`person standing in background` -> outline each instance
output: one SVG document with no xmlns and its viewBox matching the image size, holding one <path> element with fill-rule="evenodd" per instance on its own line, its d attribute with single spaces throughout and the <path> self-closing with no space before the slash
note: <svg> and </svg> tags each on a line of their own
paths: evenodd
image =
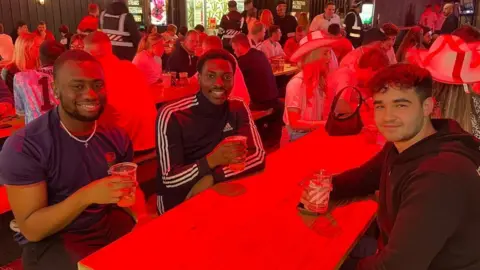
<svg viewBox="0 0 480 270">
<path fill-rule="evenodd" d="M 93 4 L 89 4 L 88 9 L 89 14 L 82 19 L 79 24 L 77 29 L 77 33 L 81 34 L 85 34 L 85 35 L 91 32 L 97 31 L 99 23 L 99 21 L 98 17 L 100 12 L 99 7 L 97 4 L 91 3 Z"/>
<path fill-rule="evenodd" d="M 254 19 L 256 20 L 257 18 L 256 13 L 256 9 L 253 4 L 253 0 L 245 0 L 244 3 L 244 10 L 241 14 L 244 19 L 244 23 L 245 22 L 242 27 L 242 33 L 245 33 L 243 34 L 248 35 L 250 30 L 250 28 L 248 24 L 249 18 L 250 20 Z M 250 16 L 253 14 L 255 14 L 255 16 Z"/>
<path fill-rule="evenodd" d="M 4 33 L 4 28 L 3 24 L 0 23 L 0 66 L 4 65 L 3 64 L 3 63 L 7 63 L 12 60 L 13 57 L 14 47 L 12 39 L 10 36 Z"/>
<path fill-rule="evenodd" d="M 113 48 L 113 52 L 119 59 L 132 61 L 136 53 L 141 37 L 137 24 L 133 16 L 129 11 L 127 5 L 127 0 L 113 0 L 113 2 L 108 6 L 106 10 L 101 13 L 100 18 L 100 25 L 102 30 L 111 40 Z"/>
<path fill-rule="evenodd" d="M 284 45 L 287 40 L 291 37 L 295 37 L 296 28 L 298 24 L 297 21 L 293 15 L 287 14 L 287 5 L 285 1 L 281 0 L 277 2 L 276 12 L 277 10 L 277 15 L 274 20 L 275 25 L 277 25 L 281 28 L 282 36 L 279 42 L 282 46 Z"/>
<path fill-rule="evenodd" d="M 233 53 L 231 46 L 231 39 L 236 35 L 240 33 L 245 22 L 244 19 L 237 9 L 237 5 L 236 1 L 229 1 L 228 6 L 229 12 L 221 18 L 218 36 L 222 39 L 223 43 L 223 47 L 230 52 Z"/>
<path fill-rule="evenodd" d="M 350 52 L 354 49 L 352 44 L 349 39 L 345 38 L 342 34 L 340 26 L 337 24 L 331 24 L 328 29 L 328 32 L 331 37 L 337 39 L 336 45 L 331 48 L 334 52 L 338 62 L 342 62 L 340 61 Z"/>
<path fill-rule="evenodd" d="M 300 40 L 306 36 L 308 31 L 308 29 L 304 26 L 300 26 L 299 24 L 296 29 L 295 37 L 292 37 L 288 39 L 284 46 L 284 50 L 286 57 L 288 61 L 293 54 L 297 49 L 298 49 Z"/>
<path fill-rule="evenodd" d="M 446 3 L 443 9 L 443 13 L 445 17 L 445 21 L 444 21 L 441 29 L 440 30 L 440 34 L 450 34 L 457 29 L 459 25 L 459 21 L 457 16 L 455 15 L 454 10 L 454 4 L 452 3 Z"/>
<path fill-rule="evenodd" d="M 335 15 L 336 7 L 334 2 L 328 2 L 326 5 L 324 10 L 325 12 L 321 14 L 316 16 L 312 21 L 310 25 L 310 32 L 316 31 L 319 30 L 326 32 L 328 31 L 328 28 L 330 24 L 335 24 L 342 25 L 340 17 L 336 14 Z"/>
<path fill-rule="evenodd" d="M 52 32 L 48 30 L 47 31 L 47 26 L 45 22 L 44 21 L 40 21 L 35 32 L 35 34 L 42 38 L 43 40 L 47 40 L 54 41 L 55 39 L 55 38 Z"/>
<path fill-rule="evenodd" d="M 68 26 L 64 25 L 61 25 L 59 29 L 59 31 L 61 35 L 60 43 L 65 46 L 65 47 L 67 50 L 70 46 L 71 39 L 73 35 L 74 34 L 70 33 Z"/>
<path fill-rule="evenodd" d="M 435 13 L 431 4 L 428 4 L 425 9 L 420 18 L 419 25 L 423 26 L 428 27 L 431 29 L 435 29 L 438 17 L 436 13 Z"/>
<path fill-rule="evenodd" d="M 308 31 L 310 23 L 309 21 L 308 14 L 306 12 L 302 12 L 300 13 L 299 13 L 297 21 L 299 26 L 306 27 L 304 28 Z"/>
<path fill-rule="evenodd" d="M 354 48 L 358 48 L 362 45 L 363 37 L 363 23 L 361 18 L 359 14 L 360 14 L 362 5 L 362 1 L 358 1 L 353 2 L 352 6 L 345 18 L 344 25 L 345 30 L 346 34 L 346 38 L 351 42 Z"/>
<path fill-rule="evenodd" d="M 10 35 L 12 38 L 13 43 L 15 44 L 17 37 L 23 33 L 28 33 L 29 31 L 29 29 L 27 25 L 24 21 L 18 21 L 15 28 L 11 33 Z"/>
<path fill-rule="evenodd" d="M 271 11 L 267 9 L 265 9 L 261 11 L 260 15 L 259 20 L 264 26 L 267 31 L 274 23 L 274 19 L 273 15 Z M 265 39 L 267 39 L 269 37 L 267 32 L 264 38 Z"/>
</svg>

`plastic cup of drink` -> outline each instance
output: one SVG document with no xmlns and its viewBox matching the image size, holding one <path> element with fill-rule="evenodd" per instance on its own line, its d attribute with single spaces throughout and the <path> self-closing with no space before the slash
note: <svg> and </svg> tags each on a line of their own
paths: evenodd
<svg viewBox="0 0 480 270">
<path fill-rule="evenodd" d="M 328 212 L 329 200 L 330 193 L 332 190 L 332 174 L 327 173 L 325 170 L 321 170 L 320 172 L 316 174 L 308 180 L 305 184 L 303 193 L 301 198 L 301 202 L 306 210 L 316 213 L 322 214 Z"/>
<path fill-rule="evenodd" d="M 226 142 L 242 142 L 246 147 L 247 141 L 247 137 L 243 136 L 230 136 L 225 139 Z M 228 167 L 231 170 L 236 172 L 237 171 L 243 171 L 245 168 L 245 160 L 242 161 L 238 163 L 229 164 Z"/>
<path fill-rule="evenodd" d="M 279 60 L 279 71 L 282 71 L 282 73 L 285 69 L 285 61 L 283 58 Z"/>
<path fill-rule="evenodd" d="M 163 87 L 165 87 L 166 88 L 171 86 L 172 78 L 171 74 L 165 73 L 163 73 L 162 76 L 162 83 Z"/>
<path fill-rule="evenodd" d="M 119 176 L 126 177 L 130 178 L 130 181 L 133 181 L 135 184 L 131 189 L 129 194 L 122 197 L 117 205 L 121 207 L 129 207 L 135 204 L 135 195 L 137 182 L 136 180 L 137 164 L 128 162 L 122 162 L 124 163 L 119 163 L 112 166 L 109 170 L 109 174 L 113 176 Z"/>
</svg>

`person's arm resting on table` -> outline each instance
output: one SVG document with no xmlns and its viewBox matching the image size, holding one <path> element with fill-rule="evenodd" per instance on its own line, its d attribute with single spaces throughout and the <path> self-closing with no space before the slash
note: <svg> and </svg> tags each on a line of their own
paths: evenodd
<svg viewBox="0 0 480 270">
<path fill-rule="evenodd" d="M 333 189 L 330 195 L 332 199 L 338 199 L 351 198 L 359 196 L 366 196 L 374 193 L 379 187 L 382 167 L 384 163 L 386 153 L 391 146 L 391 144 L 387 144 L 384 148 L 371 159 L 361 166 L 347 171 L 333 177 L 332 181 L 333 183 Z"/>
<path fill-rule="evenodd" d="M 245 169 L 241 171 L 233 171 L 228 168 L 227 164 L 213 164 L 215 168 L 212 173 L 215 183 L 221 182 L 227 180 L 238 177 L 243 175 L 261 170 L 265 167 L 265 153 L 260 136 L 255 125 L 249 109 L 242 101 L 243 108 L 242 106 L 237 113 L 239 126 L 236 135 L 244 136 L 247 137 L 247 154 L 245 160 Z"/>
<path fill-rule="evenodd" d="M 24 138 L 18 135 L 10 137 L 0 155 L 0 183 L 5 184 L 10 204 L 16 220 L 22 233 L 26 239 L 32 242 L 37 242 L 62 230 L 83 212 L 91 203 L 116 203 L 123 194 L 120 189 L 128 186 L 119 182 L 123 179 L 116 178 L 105 179 L 109 181 L 96 181 L 89 185 L 78 190 L 62 202 L 48 206 L 48 199 L 45 169 L 39 160 L 39 150 L 28 143 L 24 143 Z M 109 185 L 118 185 L 115 190 Z"/>
<path fill-rule="evenodd" d="M 357 269 L 362 270 L 380 269 L 397 270 L 407 269 L 412 270 L 428 269 L 432 261 L 445 244 L 458 228 L 467 208 L 467 200 L 461 186 L 455 179 L 466 176 L 464 175 L 446 174 L 431 171 L 419 173 L 413 176 L 402 195 L 402 201 L 389 240 L 384 249 L 374 256 L 368 257 L 359 262 Z M 465 159 L 465 163 L 471 162 Z M 472 175 L 467 177 L 479 177 Z M 470 171 L 475 173 L 474 169 Z"/>
</svg>

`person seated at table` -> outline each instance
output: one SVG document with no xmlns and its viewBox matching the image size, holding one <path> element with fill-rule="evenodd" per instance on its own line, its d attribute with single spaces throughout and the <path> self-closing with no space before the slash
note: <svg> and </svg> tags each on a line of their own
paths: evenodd
<svg viewBox="0 0 480 270">
<path fill-rule="evenodd" d="M 268 28 L 269 37 L 268 39 L 261 43 L 260 47 L 259 45 L 259 50 L 260 50 L 266 55 L 268 59 L 277 58 L 281 58 L 285 57 L 285 53 L 282 48 L 282 47 L 279 42 L 282 36 L 282 34 L 279 26 L 275 25 L 273 25 Z"/>
<path fill-rule="evenodd" d="M 12 95 L 5 82 L 0 77 L 0 118 L 13 115 L 15 114 L 14 105 L 14 100 Z"/>
<path fill-rule="evenodd" d="M 370 83 L 374 98 L 375 114 L 375 121 L 380 131 L 388 142 L 376 156 L 358 168 L 347 171 L 333 178 L 332 199 L 342 199 L 372 194 L 379 189 L 379 209 L 377 215 L 377 220 L 381 233 L 379 249 L 375 255 L 360 260 L 356 269 L 480 269 L 480 209 L 476 206 L 480 204 L 480 184 L 478 170 L 480 164 L 479 141 L 462 129 L 456 121 L 447 119 L 430 120 L 435 105 L 432 96 L 432 77 L 428 71 L 417 66 L 408 64 L 397 64 L 388 67 L 376 74 Z"/>
<path fill-rule="evenodd" d="M 85 50 L 97 59 L 101 63 L 105 75 L 106 89 L 108 93 L 108 98 L 105 110 L 99 121 L 108 124 L 112 124 L 124 129 L 132 140 L 134 150 L 136 155 L 149 151 L 155 148 L 155 129 L 154 125 L 156 117 L 156 110 L 154 102 L 151 95 L 150 89 L 143 74 L 129 61 L 119 59 L 113 54 L 113 50 L 111 42 L 107 35 L 99 30 L 88 35 L 85 39 Z"/>
<path fill-rule="evenodd" d="M 174 51 L 170 56 L 168 60 L 168 66 L 170 71 L 179 73 L 182 72 L 188 72 L 188 77 L 192 77 L 196 72 L 196 67 L 198 58 L 195 54 L 195 50 L 198 45 L 199 47 L 199 36 L 198 32 L 194 30 L 187 31 L 184 41 L 180 45 L 176 47 Z"/>
<path fill-rule="evenodd" d="M 285 101 L 285 111 L 283 119 L 287 128 L 291 142 L 318 128 L 323 127 L 329 111 L 325 106 L 325 101 L 327 94 L 326 81 L 330 66 L 332 47 L 337 40 L 325 37 L 319 30 L 308 34 L 305 38 L 301 40 L 299 49 L 292 55 L 291 60 L 299 63 L 301 71 L 292 78 L 287 85 Z"/>
<path fill-rule="evenodd" d="M 176 36 L 177 30 L 177 26 L 173 24 L 169 24 L 167 27 L 166 31 L 162 33 L 162 38 L 163 36 L 166 45 L 169 46 L 171 44 L 173 48 L 173 46 L 178 38 L 177 34 Z"/>
<path fill-rule="evenodd" d="M 4 67 L 2 70 L 1 75 L 2 78 L 10 89 L 11 93 L 13 93 L 13 87 L 14 77 L 19 71 L 33 70 L 37 68 L 38 62 L 39 52 L 39 48 L 43 41 L 41 38 L 34 34 L 30 33 L 23 33 L 18 36 L 15 42 L 14 48 L 14 54 L 12 62 Z"/>
<path fill-rule="evenodd" d="M 200 90 L 197 94 L 166 104 L 159 109 L 156 126 L 157 130 L 157 148 L 160 166 L 157 178 L 159 188 L 157 202 L 158 210 L 161 215 L 189 198 L 215 184 L 263 169 L 265 165 L 265 152 L 248 107 L 241 101 L 227 99 L 233 87 L 236 64 L 233 56 L 225 50 L 210 50 L 201 57 L 198 63 Z M 231 136 L 244 136 L 248 138 L 246 144 L 225 140 Z M 245 169 L 237 171 L 231 170 L 228 165 L 245 162 Z"/>
<path fill-rule="evenodd" d="M 305 26 L 297 26 L 294 37 L 289 38 L 286 42 L 284 46 L 284 50 L 286 57 L 288 61 L 293 54 L 298 48 L 300 40 L 306 36 L 308 31 L 307 27 Z"/>
<path fill-rule="evenodd" d="M 326 108 L 330 108 L 333 99 L 342 89 L 346 89 L 341 95 L 335 108 L 335 114 L 348 114 L 354 112 L 358 104 L 358 99 L 352 99 L 354 96 L 352 90 L 353 87 L 360 91 L 362 96 L 363 104 L 360 109 L 362 116 L 362 120 L 365 126 L 374 125 L 373 120 L 373 108 L 371 92 L 368 86 L 368 83 L 377 72 L 389 65 L 389 60 L 385 53 L 381 50 L 376 48 L 368 48 L 360 58 L 358 64 L 339 68 L 339 69 L 327 75 L 327 96 L 331 96 L 330 97 L 325 104 Z"/>
<path fill-rule="evenodd" d="M 145 76 L 149 85 L 157 83 L 161 80 L 162 76 L 162 62 L 161 58 L 165 50 L 162 36 L 157 33 L 146 35 L 140 42 L 137 54 L 133 60 L 133 63 Z"/>
<path fill-rule="evenodd" d="M 282 130 L 283 126 L 282 117 L 284 109 L 282 103 L 278 100 L 279 94 L 275 78 L 270 63 L 267 58 L 262 52 L 250 47 L 248 39 L 244 34 L 238 34 L 232 40 L 232 47 L 238 59 L 238 64 L 240 69 L 244 75 L 245 80 L 251 100 L 250 105 L 250 110 L 263 111 L 273 109 L 273 113 L 269 116 L 257 122 L 262 139 L 267 149 L 272 149 L 279 145 L 281 138 Z"/>
<path fill-rule="evenodd" d="M 264 40 L 265 34 L 266 34 L 266 30 L 264 24 L 258 21 L 253 24 L 253 25 L 251 29 L 248 34 L 248 38 L 250 43 L 251 48 L 259 49 L 260 46 Z"/>
<path fill-rule="evenodd" d="M 340 25 L 336 24 L 330 24 L 329 28 L 328 26 L 328 31 L 329 35 L 333 38 L 337 38 L 338 40 L 336 45 L 332 48 L 338 61 L 341 62 L 341 61 L 349 52 L 353 51 L 354 48 L 350 40 L 345 37 L 342 32 Z"/>
<path fill-rule="evenodd" d="M 15 110 L 17 115 L 25 115 L 25 123 L 27 124 L 55 107 L 59 102 L 57 98 L 55 97 L 53 87 L 53 66 L 57 58 L 66 50 L 64 45 L 55 41 L 48 40 L 43 42 L 40 48 L 40 61 L 41 67 L 36 70 L 29 70 L 17 73 L 14 79 L 14 90 Z"/>
<path fill-rule="evenodd" d="M 236 68 L 234 76 L 234 85 L 229 97 L 230 98 L 235 98 L 242 99 L 247 105 L 250 104 L 250 98 L 247 87 L 245 83 L 243 74 L 239 67 L 237 60 L 234 58 L 236 62 Z M 222 40 L 217 36 L 207 36 L 202 45 L 202 50 L 203 54 L 211 50 L 218 50 L 223 48 Z M 198 81 L 199 72 L 197 72 L 193 78 Z"/>
<path fill-rule="evenodd" d="M 51 269 L 77 269 L 77 262 L 86 256 L 105 246 L 131 231 L 135 222 L 129 214 L 115 205 L 135 185 L 127 178 L 108 175 L 109 164 L 132 161 L 133 154 L 131 141 L 123 131 L 114 127 L 101 125 L 97 121 L 104 109 L 106 98 L 105 82 L 102 67 L 94 58 L 85 52 L 76 50 L 66 52 L 57 59 L 54 66 L 55 94 L 59 97 L 60 105 L 37 119 L 8 138 L 0 154 L 0 184 L 5 185 L 10 205 L 21 233 L 15 236 L 22 248 L 22 261 L 24 270 Z M 106 156 L 113 156 L 115 160 L 107 160 Z"/>
</svg>

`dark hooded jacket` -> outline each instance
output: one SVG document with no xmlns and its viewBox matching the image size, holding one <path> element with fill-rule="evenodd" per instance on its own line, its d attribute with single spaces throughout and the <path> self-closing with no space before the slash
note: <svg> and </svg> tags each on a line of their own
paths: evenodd
<svg viewBox="0 0 480 270">
<path fill-rule="evenodd" d="M 342 198 L 372 194 L 375 190 L 380 189 L 378 220 L 381 233 L 380 250 L 376 255 L 362 260 L 357 269 L 417 270 L 432 269 L 460 269 L 467 270 L 480 269 L 480 178 L 479 174 L 480 158 L 480 142 L 471 135 L 462 130 L 458 123 L 452 120 L 432 120 L 436 133 L 422 140 L 400 153 L 392 143 L 388 143 L 375 157 L 361 167 L 346 172 L 335 177 L 332 198 Z"/>
<path fill-rule="evenodd" d="M 136 23 L 132 14 L 130 14 L 128 8 L 125 3 L 119 2 L 114 2 L 109 5 L 106 10 L 106 13 L 112 15 L 119 16 L 123 14 L 127 14 L 124 25 L 124 31 L 129 33 L 131 35 L 129 37 L 125 37 L 122 41 L 134 43 L 132 47 L 115 46 L 113 43 L 113 52 L 116 56 L 122 60 L 127 60 L 132 61 L 137 51 L 137 48 L 141 38 L 137 23 Z M 117 30 L 119 29 L 119 25 L 118 19 L 106 17 L 104 17 L 103 21 L 103 25 L 102 29 Z"/>
</svg>

